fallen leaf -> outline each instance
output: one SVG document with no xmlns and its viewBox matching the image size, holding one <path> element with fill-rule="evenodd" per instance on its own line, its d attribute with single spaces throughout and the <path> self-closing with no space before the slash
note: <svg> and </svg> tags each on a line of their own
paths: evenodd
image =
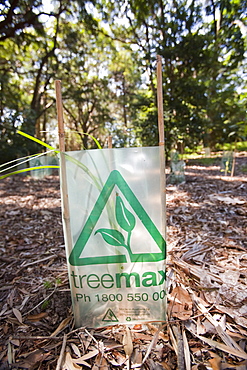
<svg viewBox="0 0 247 370">
<path fill-rule="evenodd" d="M 20 345 L 20 341 L 17 339 L 11 339 L 10 342 L 15 346 L 19 347 Z"/>
<path fill-rule="evenodd" d="M 141 330 L 142 329 L 142 325 L 140 324 L 136 324 L 135 326 L 134 324 L 133 330 Z"/>
<path fill-rule="evenodd" d="M 151 341 L 153 337 L 154 336 L 143 333 L 135 333 L 134 335 L 135 341 L 136 339 L 146 341 Z"/>
<path fill-rule="evenodd" d="M 55 336 L 60 332 L 70 323 L 71 319 L 71 317 L 68 317 L 66 318 L 61 322 L 57 328 L 51 335 L 51 337 Z"/>
<path fill-rule="evenodd" d="M 13 365 L 15 365 L 19 368 L 23 368 L 25 369 L 32 370 L 35 368 L 47 358 L 50 354 L 49 352 L 45 352 L 41 350 L 37 350 L 33 352 L 32 352 L 22 361 L 18 362 Z"/>
<path fill-rule="evenodd" d="M 92 368 L 92 370 L 108 370 L 109 368 L 108 362 L 107 361 L 104 356 L 103 357 L 101 353 L 99 353 L 96 358 L 95 362 Z"/>
<path fill-rule="evenodd" d="M 80 351 L 77 345 L 73 343 L 71 343 L 71 348 L 72 346 L 73 352 L 74 352 L 76 356 L 80 357 L 81 355 Z"/>
<path fill-rule="evenodd" d="M 27 316 L 27 320 L 31 321 L 32 322 L 37 322 L 44 318 L 48 316 L 48 313 L 46 312 L 41 312 L 41 313 L 34 315 L 29 315 Z"/>
<path fill-rule="evenodd" d="M 143 359 L 142 352 L 139 348 L 135 348 L 134 351 L 134 352 L 132 356 L 132 363 L 135 364 L 141 364 Z"/>
<path fill-rule="evenodd" d="M 189 293 L 185 289 L 180 286 L 176 286 L 173 290 L 170 296 L 174 298 L 169 304 L 168 311 L 169 309 L 169 315 L 172 317 L 176 317 L 182 320 L 186 320 L 190 317 L 192 316 L 192 301 Z"/>
<path fill-rule="evenodd" d="M 214 340 L 204 337 L 198 335 L 197 337 L 201 340 L 206 343 L 212 347 L 219 349 L 229 354 L 231 354 L 235 356 L 240 358 L 247 359 L 247 353 L 242 350 L 242 351 L 232 348 L 222 343 L 220 343 Z"/>
<path fill-rule="evenodd" d="M 76 370 L 81 369 L 81 367 L 75 363 L 74 363 L 72 358 L 69 352 L 66 352 L 64 363 L 62 369 L 63 370 Z"/>
<path fill-rule="evenodd" d="M 231 205 L 241 204 L 241 205 L 246 203 L 247 202 L 236 197 L 232 198 L 228 196 L 217 195 L 215 194 L 210 194 L 209 197 L 212 200 L 217 200 L 223 202 L 227 204 L 233 204 Z"/>
<path fill-rule="evenodd" d="M 131 334 L 131 332 L 128 326 L 126 326 L 123 338 L 123 343 L 125 354 L 130 357 L 133 351 L 133 344 Z"/>
<path fill-rule="evenodd" d="M 23 322 L 21 313 L 18 309 L 14 308 L 12 309 L 14 314 L 18 321 L 22 324 Z"/>
<path fill-rule="evenodd" d="M 98 350 L 91 351 L 80 357 L 76 359 L 73 359 L 73 363 L 74 362 L 78 364 L 82 364 L 87 360 L 94 357 L 99 354 L 99 350 L 97 349 Z"/>
<path fill-rule="evenodd" d="M 6 312 L 8 308 L 8 304 L 6 302 L 2 307 L 2 309 L 0 313 L 0 317 L 1 316 Z"/>
<path fill-rule="evenodd" d="M 114 366 L 122 366 L 126 361 L 126 357 L 119 352 L 117 351 L 113 351 L 111 352 L 106 354 L 107 356 L 107 360 Z"/>
<path fill-rule="evenodd" d="M 221 370 L 221 359 L 218 355 L 217 357 L 215 357 L 211 359 L 208 360 L 212 368 L 212 370 Z"/>
<path fill-rule="evenodd" d="M 12 364 L 14 360 L 13 355 L 14 357 L 14 350 L 12 345 L 9 341 L 8 345 L 7 356 L 9 365 L 10 364 Z"/>
</svg>

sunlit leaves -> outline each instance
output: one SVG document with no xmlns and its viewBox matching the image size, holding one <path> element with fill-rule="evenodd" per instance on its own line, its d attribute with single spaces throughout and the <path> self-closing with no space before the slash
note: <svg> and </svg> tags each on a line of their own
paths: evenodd
<svg viewBox="0 0 247 370">
<path fill-rule="evenodd" d="M 234 92 L 244 90 L 244 81 L 246 38 L 246 1 L 234 0 L 218 1 L 214 0 L 208 3 L 180 0 L 176 2 L 149 0 L 115 1 L 107 0 L 63 2 L 59 10 L 59 2 L 52 3 L 46 11 L 48 21 L 43 23 L 41 0 L 33 2 L 21 0 L 15 6 L 11 27 L 26 18 L 26 9 L 30 4 L 30 15 L 35 17 L 34 23 L 22 23 L 22 28 L 8 38 L 4 29 L 1 34 L 3 38 L 0 65 L 1 116 L 0 129 L 1 158 L 8 160 L 35 152 L 31 145 L 24 146 L 20 138 L 15 137 L 13 130 L 17 127 L 32 135 L 36 133 L 38 138 L 47 142 L 49 130 L 53 131 L 56 124 L 56 111 L 54 101 L 54 78 L 62 79 L 65 120 L 70 132 L 67 142 L 67 149 L 96 148 L 96 144 L 88 135 L 92 135 L 102 144 L 107 143 L 107 137 L 113 134 L 113 146 L 157 145 L 156 74 L 156 54 L 161 54 L 163 61 L 163 90 L 166 148 L 179 141 L 190 148 L 207 138 L 209 146 L 220 140 L 233 141 L 245 131 L 242 127 L 245 103 Z M 3 20 L 11 9 L 6 1 L 3 7 Z M 234 126 L 235 136 L 229 134 L 234 130 L 229 126 Z"/>
</svg>

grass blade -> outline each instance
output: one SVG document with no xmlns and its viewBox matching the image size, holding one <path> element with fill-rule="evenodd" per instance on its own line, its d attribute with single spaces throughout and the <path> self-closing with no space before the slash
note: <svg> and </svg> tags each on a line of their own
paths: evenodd
<svg viewBox="0 0 247 370">
<path fill-rule="evenodd" d="M 59 153 L 59 149 L 58 151 L 57 149 L 42 141 L 34 137 L 19 130 L 17 130 L 17 133 L 33 141 L 50 149 L 50 150 L 54 150 L 57 153 Z"/>
<path fill-rule="evenodd" d="M 15 171 L 12 172 L 4 175 L 0 176 L 0 180 L 8 177 L 12 175 L 18 174 L 34 170 L 41 169 L 53 168 L 58 169 L 60 168 L 60 166 L 54 165 L 48 165 L 46 166 L 42 166 L 32 167 L 28 168 Z"/>
</svg>

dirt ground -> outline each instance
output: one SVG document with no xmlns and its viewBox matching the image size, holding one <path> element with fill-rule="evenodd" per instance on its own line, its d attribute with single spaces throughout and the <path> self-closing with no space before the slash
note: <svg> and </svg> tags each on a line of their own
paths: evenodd
<svg viewBox="0 0 247 370">
<path fill-rule="evenodd" d="M 117 325 L 100 329 L 75 328 L 74 324 L 68 280 L 62 225 L 59 178 L 55 176 L 38 179 L 16 175 L 0 181 L 0 364 L 0 369 L 79 369 L 83 368 L 126 369 L 134 368 L 167 370 L 172 369 L 237 369 L 242 370 L 247 368 L 247 350 L 246 346 L 247 332 L 247 243 L 246 239 L 247 223 L 247 153 L 238 153 L 234 176 L 225 176 L 220 170 L 219 161 L 206 165 L 197 160 L 191 160 L 186 163 L 185 177 L 186 181 L 178 185 L 169 184 L 169 173 L 167 187 L 167 244 L 168 248 L 167 271 L 167 320 L 158 328 L 150 323 L 131 327 Z"/>
</svg>

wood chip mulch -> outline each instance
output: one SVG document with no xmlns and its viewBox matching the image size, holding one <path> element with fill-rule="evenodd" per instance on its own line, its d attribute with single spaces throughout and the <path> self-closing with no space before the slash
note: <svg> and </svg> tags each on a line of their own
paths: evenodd
<svg viewBox="0 0 247 370">
<path fill-rule="evenodd" d="M 247 153 L 240 153 L 236 159 L 236 165 L 233 177 L 221 175 L 219 164 L 207 166 L 189 161 L 186 166 L 186 181 L 178 185 L 167 184 L 167 241 L 168 247 L 167 270 L 167 320 L 160 325 L 145 323 L 138 325 L 118 325 L 101 328 L 75 328 L 68 282 L 62 224 L 59 182 L 58 176 L 51 176 L 41 179 L 16 175 L 0 181 L 0 370 L 15 369 L 73 370 L 91 368 L 95 370 L 120 369 L 135 369 L 162 370 L 247 369 L 247 244 L 246 240 L 247 222 Z"/>
</svg>

